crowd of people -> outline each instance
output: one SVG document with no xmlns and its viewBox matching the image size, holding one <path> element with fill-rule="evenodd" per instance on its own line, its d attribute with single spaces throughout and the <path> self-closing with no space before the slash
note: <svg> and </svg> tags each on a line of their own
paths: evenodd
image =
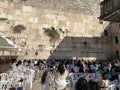
<svg viewBox="0 0 120 90">
<path fill-rule="evenodd" d="M 41 89 L 44 90 L 50 90 L 50 87 L 54 84 L 55 89 L 58 90 L 68 90 L 65 88 L 69 87 L 69 90 L 101 90 L 101 88 L 103 88 L 102 90 L 106 90 L 110 85 L 111 82 L 116 81 L 118 82 L 116 83 L 120 83 L 120 62 L 119 60 L 111 61 L 93 61 L 75 60 L 47 60 L 49 61 L 43 60 L 38 60 L 36 59 L 32 61 L 28 60 L 24 60 L 23 62 L 20 60 L 16 62 L 16 64 L 17 66 L 22 63 L 27 66 L 29 66 L 35 69 L 39 70 L 43 72 L 41 77 Z M 75 83 L 74 81 L 73 83 L 73 79 L 71 79 L 75 77 L 78 76 Z"/>
</svg>

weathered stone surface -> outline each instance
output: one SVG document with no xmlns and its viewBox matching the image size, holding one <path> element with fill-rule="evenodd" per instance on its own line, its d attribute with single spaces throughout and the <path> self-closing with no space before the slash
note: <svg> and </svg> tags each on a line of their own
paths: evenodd
<svg viewBox="0 0 120 90">
<path fill-rule="evenodd" d="M 7 18 L 7 14 L 5 13 L 1 13 L 0 16 L 0 18 Z"/>
<path fill-rule="evenodd" d="M 26 58 L 36 58 L 34 54 L 35 50 L 39 50 L 39 45 L 44 45 L 44 48 L 45 47 L 43 51 L 39 51 L 38 57 L 42 59 L 50 57 L 50 52 L 51 50 L 55 53 L 51 54 L 51 57 L 56 58 L 64 58 L 83 57 L 87 57 L 87 56 L 91 58 L 94 57 L 102 59 L 106 59 L 110 54 L 109 45 L 111 45 L 108 43 L 104 43 L 108 40 L 101 39 L 101 33 L 103 33 L 103 26 L 99 24 L 99 20 L 97 18 L 99 15 L 98 11 L 99 12 L 98 8 L 99 0 L 86 0 L 88 1 L 82 0 L 32 0 L 28 0 L 25 2 L 13 3 L 13 4 L 10 8 L 11 12 L 7 13 L 8 8 L 2 7 L 0 15 L 4 16 L 7 14 L 7 18 L 9 19 L 10 23 L 2 24 L 0 24 L 1 31 L 4 31 L 6 28 L 12 30 L 11 26 L 12 27 L 18 24 L 22 24 L 23 25 L 27 28 L 24 32 L 15 34 L 16 33 L 10 32 L 6 32 L 6 34 L 9 33 L 15 37 L 15 42 L 18 46 L 22 48 L 22 52 L 18 52 L 19 55 L 24 56 L 25 52 L 29 51 L 28 57 Z M 51 26 L 55 27 L 58 31 L 61 29 L 60 35 L 61 40 L 57 42 L 56 43 L 55 47 L 49 48 L 54 45 L 49 40 L 50 38 L 44 33 L 43 28 L 50 28 Z M 96 39 L 92 38 L 96 36 L 97 40 L 98 40 L 96 45 Z M 84 45 L 85 40 L 87 43 L 87 49 L 85 43 Z M 0 3 L 4 3 L 6 2 L 2 2 Z M 25 43 L 26 41 L 26 45 L 24 45 Z M 67 39 L 65 38 L 68 37 Z M 101 44 L 103 43 L 104 45 Z"/>
<path fill-rule="evenodd" d="M 13 14 L 7 14 L 7 18 L 10 20 L 13 20 L 14 17 Z"/>
<path fill-rule="evenodd" d="M 9 4 L 8 6 L 8 3 L 4 2 L 0 2 L 0 7 L 3 8 L 8 8 Z"/>
<path fill-rule="evenodd" d="M 98 13 L 99 11 L 99 6 L 100 0 L 73 0 L 75 1 L 71 0 L 37 0 L 31 1 L 33 0 L 22 1 L 18 0 L 14 0 L 13 2 L 17 3 L 15 4 L 20 3 L 18 4 L 23 3 L 26 5 L 32 6 L 36 7 L 40 9 L 44 9 L 55 10 L 67 12 L 72 12 L 76 13 L 91 14 Z M 7 0 L 10 2 L 11 2 L 13 1 L 11 0 Z"/>
<path fill-rule="evenodd" d="M 32 12 L 32 6 L 24 6 L 23 5 L 22 10 L 24 13 L 27 12 Z"/>
</svg>

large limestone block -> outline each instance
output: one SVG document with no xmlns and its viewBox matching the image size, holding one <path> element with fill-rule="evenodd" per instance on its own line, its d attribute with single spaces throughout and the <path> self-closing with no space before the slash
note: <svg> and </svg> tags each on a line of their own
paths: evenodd
<svg viewBox="0 0 120 90">
<path fill-rule="evenodd" d="M 43 34 L 44 30 L 43 32 L 43 25 L 39 24 L 38 23 L 39 34 Z"/>
<path fill-rule="evenodd" d="M 17 18 L 18 21 L 24 21 L 25 19 L 25 17 L 21 15 L 18 15 Z"/>
<path fill-rule="evenodd" d="M 34 22 L 34 18 L 32 17 L 33 16 L 29 17 L 29 22 L 32 23 Z"/>
<path fill-rule="evenodd" d="M 14 14 L 13 13 L 14 17 L 13 20 L 17 21 L 18 16 Z"/>
<path fill-rule="evenodd" d="M 33 22 L 32 27 L 32 29 L 36 29 L 37 31 L 38 27 L 38 24 L 34 24 Z"/>
<path fill-rule="evenodd" d="M 15 11 L 14 7 L 14 3 L 8 3 L 8 8 L 5 8 L 5 12 L 8 13 L 14 13 L 14 9 Z"/>
<path fill-rule="evenodd" d="M 15 21 L 15 25 L 21 25 L 19 24 L 23 25 L 25 25 L 27 24 L 23 21 Z"/>
<path fill-rule="evenodd" d="M 49 28 L 50 27 L 49 24 L 43 24 L 43 28 Z"/>
<path fill-rule="evenodd" d="M 33 15 L 29 12 L 22 12 L 21 14 L 26 17 L 29 17 Z"/>
<path fill-rule="evenodd" d="M 16 10 L 16 8 L 14 13 L 17 15 L 21 15 L 22 13 L 22 11 L 20 10 Z"/>
<path fill-rule="evenodd" d="M 65 26 L 66 25 L 66 21 L 60 20 L 59 21 L 59 26 Z"/>
<path fill-rule="evenodd" d="M 57 17 L 54 15 L 47 14 L 44 16 L 50 19 L 55 19 Z"/>
<path fill-rule="evenodd" d="M 36 17 L 32 20 L 35 20 L 32 22 L 37 23 L 38 23 L 39 19 L 40 18 Z"/>
<path fill-rule="evenodd" d="M 48 24 L 47 21 L 48 18 L 42 17 L 39 18 L 39 23 L 42 24 Z"/>
<path fill-rule="evenodd" d="M 19 3 L 21 1 L 19 0 L 13 0 L 14 3 Z"/>
<path fill-rule="evenodd" d="M 58 20 L 62 20 L 65 21 L 66 19 L 67 18 L 63 15 L 59 15 L 61 16 L 57 16 Z"/>
<path fill-rule="evenodd" d="M 0 18 L 7 18 L 7 14 L 5 13 L 1 13 L 0 16 Z"/>
<path fill-rule="evenodd" d="M 97 46 L 100 50 L 101 48 L 102 50 L 103 46 L 102 44 L 98 44 Z"/>
<path fill-rule="evenodd" d="M 79 23 L 78 22 L 74 22 L 74 32 L 78 32 L 79 28 L 78 30 L 79 26 Z"/>
<path fill-rule="evenodd" d="M 48 19 L 47 18 L 47 23 L 50 25 L 55 27 L 54 20 Z"/>
<path fill-rule="evenodd" d="M 23 12 L 32 12 L 32 6 L 23 6 L 22 9 Z"/>
<path fill-rule="evenodd" d="M 36 7 L 32 7 L 32 14 L 31 12 L 32 16 L 35 16 L 33 17 L 38 16 L 39 16 L 39 13 L 37 8 Z M 40 10 L 39 9 L 39 11 L 40 11 Z M 43 13 L 42 12 L 42 14 L 43 14 Z"/>
<path fill-rule="evenodd" d="M 9 6 L 7 2 L 0 2 L 0 7 L 3 8 L 8 8 L 8 6 Z"/>
<path fill-rule="evenodd" d="M 3 13 L 4 11 L 4 10 L 1 6 L 0 8 L 0 13 Z"/>
<path fill-rule="evenodd" d="M 15 17 L 11 14 L 7 14 L 7 18 L 10 20 L 13 20 L 14 18 Z"/>
<path fill-rule="evenodd" d="M 79 30 L 77 30 L 81 33 L 84 33 L 85 31 L 85 27 L 84 23 L 80 22 L 79 21 L 79 25 L 77 26 L 79 26 Z"/>
<path fill-rule="evenodd" d="M 58 26 L 59 22 L 58 24 L 58 20 L 54 20 L 54 25 L 57 26 Z"/>
<path fill-rule="evenodd" d="M 66 26 L 69 27 L 70 27 L 71 24 L 70 21 L 66 21 Z"/>
<path fill-rule="evenodd" d="M 0 31 L 5 31 L 6 29 L 5 25 L 0 25 Z"/>
</svg>

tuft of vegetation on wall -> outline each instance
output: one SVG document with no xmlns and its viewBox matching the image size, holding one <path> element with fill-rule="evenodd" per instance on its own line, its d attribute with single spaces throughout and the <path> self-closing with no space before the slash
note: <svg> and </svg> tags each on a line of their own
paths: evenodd
<svg viewBox="0 0 120 90">
<path fill-rule="evenodd" d="M 20 24 L 21 25 L 17 25 L 13 27 L 14 33 L 20 33 L 27 28 L 25 26 Z"/>
<path fill-rule="evenodd" d="M 60 40 L 60 35 L 57 30 L 53 27 L 49 28 L 44 28 L 44 33 L 48 36 L 50 37 L 50 42 L 54 43 Z"/>
</svg>

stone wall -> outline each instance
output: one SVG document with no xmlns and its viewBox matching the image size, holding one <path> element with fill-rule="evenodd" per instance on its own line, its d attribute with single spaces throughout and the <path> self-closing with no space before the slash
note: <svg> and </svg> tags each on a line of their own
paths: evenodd
<svg viewBox="0 0 120 90">
<path fill-rule="evenodd" d="M 111 32 L 112 38 L 111 37 L 112 45 L 112 52 L 113 52 L 112 56 L 115 58 L 120 58 L 120 27 L 120 23 L 117 23 L 113 22 L 108 25 L 110 26 L 109 31 Z M 116 40 L 115 37 L 117 37 L 118 44 L 117 42 L 116 44 Z M 119 57 L 117 57 L 116 52 L 117 51 L 118 51 L 118 55 Z"/>
<path fill-rule="evenodd" d="M 109 58 L 111 54 L 110 45 L 109 37 L 105 38 L 103 33 L 104 29 L 103 30 L 103 25 L 99 24 L 99 20 L 98 19 L 99 13 L 92 13 L 92 14 L 65 12 L 67 11 L 56 9 L 58 10 L 44 9 L 46 8 L 40 9 L 36 7 L 28 4 L 7 2 L 0 2 L 0 18 L 6 18 L 9 20 L 4 20 L 0 21 L 0 31 L 3 33 L 19 46 L 22 50 L 21 52 L 17 52 L 18 56 L 19 54 L 19 59 L 29 58 L 31 59 L 36 58 L 47 59 L 48 57 L 55 56 L 51 58 L 63 58 L 84 57 L 94 57 L 98 59 L 104 59 Z M 49 40 L 49 37 L 44 34 L 43 28 L 50 28 L 51 26 L 55 27 L 58 30 L 63 30 L 61 31 L 65 33 L 60 33 L 61 39 L 56 44 L 54 48 L 53 45 Z M 20 33 L 14 33 L 12 28 L 16 25 L 23 24 L 26 28 L 28 28 Z M 66 40 L 66 36 L 70 37 L 79 38 L 76 42 L 73 38 L 74 43 L 76 43 L 75 46 L 76 47 L 75 52 L 70 53 L 69 47 L 73 47 L 70 49 L 75 49 L 72 45 L 71 40 Z M 61 42 L 64 43 L 62 47 L 61 52 L 57 52 L 57 54 L 52 55 L 57 46 L 61 45 Z M 80 45 L 83 45 L 84 41 L 88 43 L 89 47 L 85 48 L 82 47 L 85 47 Z M 38 56 L 35 55 L 36 49 L 38 52 Z M 28 52 L 28 55 L 25 55 L 26 52 Z M 82 53 L 84 52 L 88 54 L 86 54 Z M 107 26 L 107 25 L 108 24 L 104 25 Z M 52 53 L 49 52 L 53 51 L 52 52 Z"/>
</svg>

